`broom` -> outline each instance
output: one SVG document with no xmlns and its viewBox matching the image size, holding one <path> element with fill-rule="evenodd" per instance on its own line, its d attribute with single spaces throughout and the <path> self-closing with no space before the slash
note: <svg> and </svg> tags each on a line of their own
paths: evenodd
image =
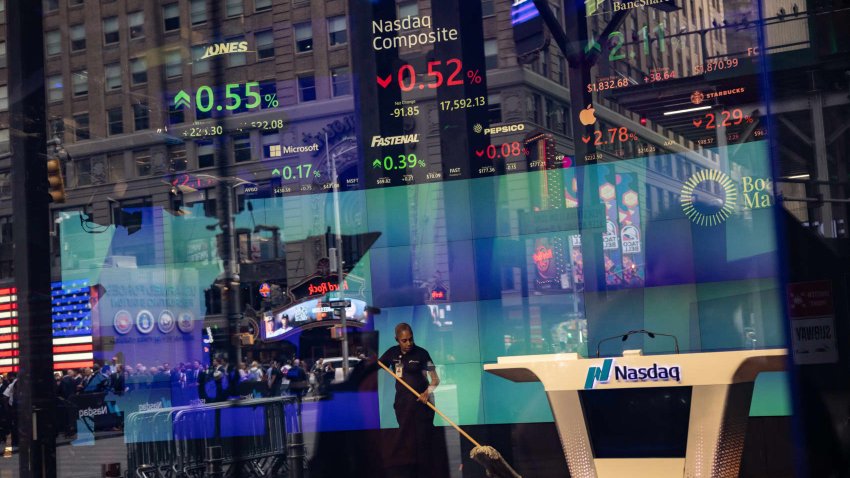
<svg viewBox="0 0 850 478">
<path fill-rule="evenodd" d="M 470 453 L 470 457 L 484 467 L 488 477 L 493 478 L 521 478 L 521 476 L 509 465 L 495 448 L 481 445 L 432 404 L 429 400 L 424 403 L 438 414 L 464 437 L 470 441 L 474 446 Z M 420 394 L 391 370 L 378 360 L 377 363 L 418 398 Z"/>
</svg>

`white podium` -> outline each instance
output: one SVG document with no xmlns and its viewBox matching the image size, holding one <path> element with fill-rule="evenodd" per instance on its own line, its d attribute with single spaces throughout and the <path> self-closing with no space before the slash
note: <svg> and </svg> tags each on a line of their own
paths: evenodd
<svg viewBox="0 0 850 478">
<path fill-rule="evenodd" d="M 738 478 L 755 377 L 761 372 L 786 370 L 787 349 L 756 350 L 645 356 L 638 351 L 625 351 L 623 357 L 584 359 L 575 354 L 565 354 L 499 357 L 497 364 L 486 364 L 483 370 L 515 382 L 542 382 L 548 397 L 572 478 L 708 477 L 715 478 Z"/>
</svg>

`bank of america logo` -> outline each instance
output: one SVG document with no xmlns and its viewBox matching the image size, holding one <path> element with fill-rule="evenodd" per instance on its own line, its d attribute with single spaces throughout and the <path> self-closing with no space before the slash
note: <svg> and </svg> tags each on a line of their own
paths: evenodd
<svg viewBox="0 0 850 478">
<path fill-rule="evenodd" d="M 593 389 L 597 382 L 606 383 L 609 381 L 613 360 L 609 358 L 604 360 L 602 366 L 600 367 L 593 366 L 588 368 L 588 372 L 584 389 Z"/>
</svg>

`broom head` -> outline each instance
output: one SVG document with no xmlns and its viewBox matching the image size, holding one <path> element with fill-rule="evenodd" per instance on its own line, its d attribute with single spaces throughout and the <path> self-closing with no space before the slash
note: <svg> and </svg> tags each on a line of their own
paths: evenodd
<svg viewBox="0 0 850 478">
<path fill-rule="evenodd" d="M 470 453 L 470 457 L 484 467 L 488 477 L 493 478 L 521 478 L 521 476 L 509 465 L 495 448 L 488 446 L 475 446 Z"/>
</svg>

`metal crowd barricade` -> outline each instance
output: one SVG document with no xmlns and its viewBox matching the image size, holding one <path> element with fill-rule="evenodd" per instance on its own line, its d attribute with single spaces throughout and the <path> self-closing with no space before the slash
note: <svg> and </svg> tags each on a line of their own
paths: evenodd
<svg viewBox="0 0 850 478">
<path fill-rule="evenodd" d="M 226 476 L 266 477 L 283 475 L 287 470 L 287 435 L 297 431 L 297 421 L 287 418 L 296 408 L 292 397 L 269 398 L 237 400 L 218 403 L 166 408 L 133 413 L 128 416 L 124 434 L 128 449 L 128 478 L 159 478 L 202 477 L 206 475 L 208 450 L 212 447 L 221 447 L 215 452 Z"/>
</svg>

